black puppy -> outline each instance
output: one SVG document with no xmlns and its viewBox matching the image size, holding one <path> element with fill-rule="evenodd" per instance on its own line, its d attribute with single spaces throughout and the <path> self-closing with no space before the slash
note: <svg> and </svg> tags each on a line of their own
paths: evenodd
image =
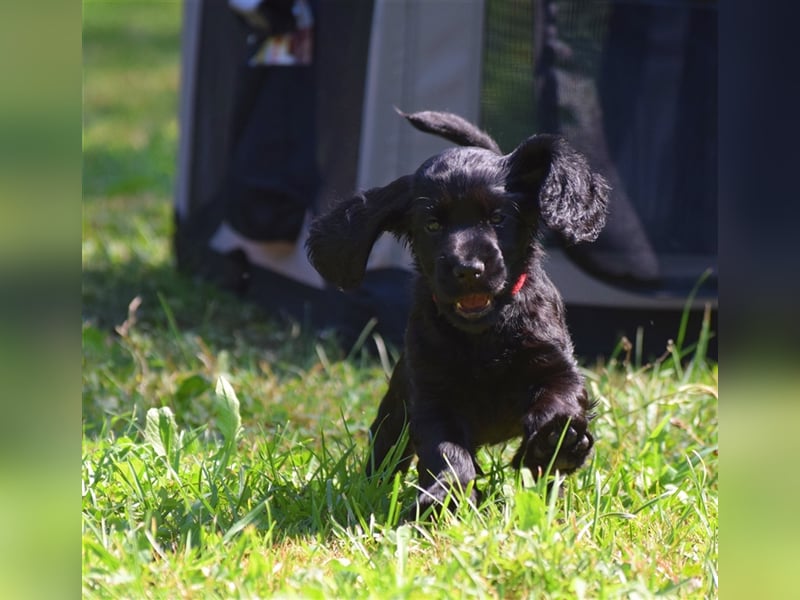
<svg viewBox="0 0 800 600">
<path fill-rule="evenodd" d="M 436 134 L 465 147 L 449 149 L 425 161 L 416 172 L 342 202 L 313 223 L 307 245 L 310 260 L 324 278 L 342 288 L 353 288 L 361 282 L 372 245 L 381 232 L 389 231 L 410 245 L 418 272 L 403 352 L 371 428 L 374 446 L 367 472 L 373 474 L 392 450 L 401 457 L 397 469 L 407 469 L 415 453 L 419 458 L 420 507 L 443 503 L 453 485 L 465 489 L 477 476 L 476 448 L 522 435 L 522 443 L 512 462 L 516 468 L 526 466 L 538 477 L 550 463 L 563 474 L 579 468 L 595 443 L 587 428 L 592 408 L 575 361 L 560 296 L 542 268 L 542 248 L 537 238 L 540 220 L 571 242 L 594 240 L 605 222 L 608 186 L 564 140 L 550 135 L 532 135 L 508 155 L 502 155 L 496 143 L 485 133 L 456 115 L 432 111 L 404 115 L 417 129 Z M 401 435 L 408 422 L 409 438 Z M 473 485 L 471 500 L 479 497 Z"/>
</svg>

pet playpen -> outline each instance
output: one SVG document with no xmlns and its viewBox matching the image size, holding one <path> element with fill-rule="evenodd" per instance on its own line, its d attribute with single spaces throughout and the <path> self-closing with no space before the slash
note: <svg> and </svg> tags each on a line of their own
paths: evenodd
<svg viewBox="0 0 800 600">
<path fill-rule="evenodd" d="M 395 344 L 401 341 L 407 312 L 411 262 L 406 249 L 388 235 L 375 245 L 363 286 L 346 294 L 326 286 L 306 260 L 303 243 L 310 217 L 339 196 L 390 182 L 449 144 L 411 128 L 395 111 L 448 110 L 481 125 L 508 151 L 533 132 L 558 132 L 584 153 L 613 186 L 609 223 L 597 243 L 566 248 L 553 235 L 545 239 L 548 251 L 547 270 L 564 297 L 577 351 L 585 356 L 610 353 L 621 335 L 642 337 L 646 354 L 660 354 L 678 329 L 684 305 L 694 289 L 689 334 L 696 333 L 704 306 L 711 305 L 712 327 L 716 324 L 717 223 L 716 134 L 716 2 L 699 0 L 585 1 L 547 0 L 286 0 L 282 2 L 193 0 L 184 4 L 179 163 L 175 198 L 177 263 L 181 270 L 206 278 L 267 308 L 320 329 L 334 329 L 351 342 L 372 319 L 376 331 Z"/>
</svg>

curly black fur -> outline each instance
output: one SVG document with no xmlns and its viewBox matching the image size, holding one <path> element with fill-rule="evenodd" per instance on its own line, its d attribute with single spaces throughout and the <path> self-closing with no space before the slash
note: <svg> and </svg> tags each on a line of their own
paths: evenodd
<svg viewBox="0 0 800 600">
<path fill-rule="evenodd" d="M 505 156 L 487 134 L 457 116 L 446 113 L 425 112 L 404 116 L 417 128 L 472 147 L 451 148 L 425 161 L 416 172 L 344 201 L 313 223 L 308 244 L 309 258 L 323 277 L 342 288 L 353 288 L 361 281 L 372 245 L 379 234 L 387 230 L 409 243 L 418 271 L 403 354 L 394 371 L 372 427 L 373 449 L 367 473 L 377 473 L 390 452 L 401 457 L 397 469 L 406 469 L 415 455 L 419 457 L 420 506 L 441 505 L 453 485 L 465 488 L 477 477 L 476 448 L 521 436 L 523 441 L 514 459 L 515 467 L 528 467 L 537 477 L 554 457 L 560 436 L 565 433 L 553 467 L 566 474 L 581 466 L 595 443 L 588 429 L 592 407 L 574 357 L 561 298 L 541 267 L 542 251 L 537 235 L 540 220 L 574 242 L 594 240 L 605 222 L 608 188 L 602 177 L 590 170 L 585 159 L 562 139 L 547 135 L 533 135 Z M 402 429 L 409 423 L 409 442 L 403 447 Z"/>
</svg>

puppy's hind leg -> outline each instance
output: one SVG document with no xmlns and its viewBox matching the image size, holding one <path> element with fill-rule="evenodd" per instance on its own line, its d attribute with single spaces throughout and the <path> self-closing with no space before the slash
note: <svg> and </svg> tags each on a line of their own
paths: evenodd
<svg viewBox="0 0 800 600">
<path fill-rule="evenodd" d="M 414 450 L 408 436 L 407 419 L 407 386 L 405 382 L 404 364 L 401 357 L 392 375 L 388 389 L 380 404 L 377 415 L 370 427 L 371 449 L 366 468 L 367 475 L 371 476 L 376 473 L 381 473 L 385 476 L 391 476 L 398 471 L 406 471 L 409 467 L 414 454 Z"/>
</svg>

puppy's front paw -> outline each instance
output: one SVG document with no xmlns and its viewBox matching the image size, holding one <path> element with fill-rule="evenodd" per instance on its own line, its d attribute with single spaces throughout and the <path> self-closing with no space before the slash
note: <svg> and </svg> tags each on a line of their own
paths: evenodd
<svg viewBox="0 0 800 600">
<path fill-rule="evenodd" d="M 482 494 L 473 484 L 467 493 L 443 483 L 438 482 L 428 487 L 419 491 L 415 506 L 412 510 L 415 514 L 410 517 L 414 519 L 422 517 L 437 519 L 446 511 L 455 511 L 460 502 L 467 502 L 477 507 L 481 500 Z"/>
<path fill-rule="evenodd" d="M 594 444 L 594 438 L 588 430 L 588 423 L 582 418 L 557 416 L 545 425 L 523 444 L 513 461 L 515 467 L 527 466 L 532 472 L 534 477 L 538 477 L 545 472 L 554 456 L 551 472 L 557 470 L 565 474 L 573 472 L 581 466 L 589 455 Z"/>
</svg>

